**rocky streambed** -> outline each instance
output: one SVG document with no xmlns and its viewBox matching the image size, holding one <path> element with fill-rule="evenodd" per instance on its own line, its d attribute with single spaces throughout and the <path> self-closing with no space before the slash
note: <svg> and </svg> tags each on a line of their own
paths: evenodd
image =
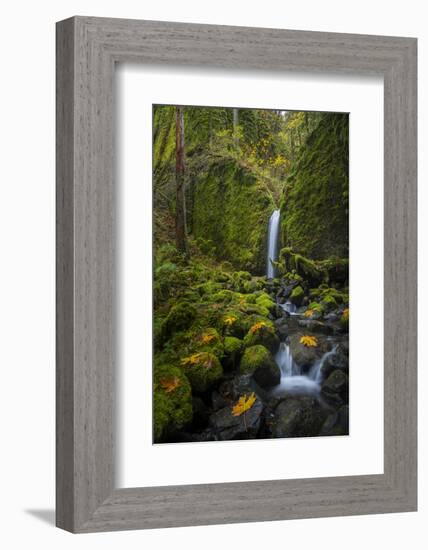
<svg viewBox="0 0 428 550">
<path fill-rule="evenodd" d="M 349 394 L 347 304 L 337 299 L 329 300 L 335 290 L 327 287 L 317 289 L 316 303 L 309 288 L 301 286 L 298 280 L 272 279 L 265 282 L 265 291 L 275 300 L 276 306 L 269 315 L 274 328 L 261 325 L 254 333 L 253 345 L 229 351 L 223 362 L 224 373 L 221 379 L 204 391 L 194 392 L 192 398 L 193 422 L 182 430 L 169 433 L 168 442 L 202 441 L 347 435 L 349 431 Z M 243 398 L 247 399 L 251 397 L 253 401 L 250 407 L 241 414 L 234 414 L 234 406 Z"/>
</svg>

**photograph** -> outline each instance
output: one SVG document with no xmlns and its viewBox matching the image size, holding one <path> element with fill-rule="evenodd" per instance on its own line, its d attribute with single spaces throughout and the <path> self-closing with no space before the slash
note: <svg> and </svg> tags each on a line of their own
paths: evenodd
<svg viewBox="0 0 428 550">
<path fill-rule="evenodd" d="M 349 114 L 345 113 L 170 105 L 153 105 L 153 443 L 175 443 L 349 435 L 349 211 Z"/>
</svg>

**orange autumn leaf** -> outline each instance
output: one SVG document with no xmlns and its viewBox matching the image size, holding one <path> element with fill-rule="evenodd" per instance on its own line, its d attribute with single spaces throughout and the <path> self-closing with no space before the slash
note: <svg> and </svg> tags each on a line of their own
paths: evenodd
<svg viewBox="0 0 428 550">
<path fill-rule="evenodd" d="M 239 416 L 244 413 L 251 408 L 256 400 L 256 397 L 254 392 L 248 397 L 248 399 L 246 395 L 241 396 L 236 404 L 233 406 L 232 411 L 232 415 L 235 416 Z"/>
<path fill-rule="evenodd" d="M 305 335 L 300 338 L 300 343 L 307 347 L 317 347 L 318 345 L 318 341 L 316 337 L 307 335 Z"/>
<path fill-rule="evenodd" d="M 213 334 L 203 334 L 200 339 L 203 344 L 207 344 L 211 342 L 215 337 L 215 335 Z"/>
<path fill-rule="evenodd" d="M 177 377 L 173 377 L 175 378 L 161 378 L 159 381 L 160 386 L 164 389 L 166 393 L 169 393 L 173 391 L 181 385 L 181 380 Z"/>
<path fill-rule="evenodd" d="M 181 364 L 184 366 L 198 365 L 202 366 L 207 369 L 209 369 L 213 366 L 213 362 L 212 357 L 209 353 L 204 352 L 200 352 L 192 355 L 181 360 Z"/>
<path fill-rule="evenodd" d="M 257 323 L 256 323 L 250 328 L 249 332 L 252 334 L 256 333 L 257 332 L 264 327 L 267 327 L 267 323 L 262 321 Z"/>
</svg>

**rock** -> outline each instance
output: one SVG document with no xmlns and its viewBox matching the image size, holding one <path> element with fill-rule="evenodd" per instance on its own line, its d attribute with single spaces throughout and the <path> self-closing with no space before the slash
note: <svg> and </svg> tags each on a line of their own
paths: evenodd
<svg viewBox="0 0 428 550">
<path fill-rule="evenodd" d="M 224 355 L 222 363 L 225 368 L 230 370 L 238 367 L 240 359 L 242 352 L 243 344 L 242 340 L 232 336 L 226 336 L 224 339 Z"/>
<path fill-rule="evenodd" d="M 273 323 L 269 321 L 261 321 L 251 326 L 244 338 L 243 343 L 246 348 L 257 345 L 261 345 L 269 349 L 272 353 L 276 352 L 279 346 L 279 339 L 275 331 L 275 327 Z"/>
<path fill-rule="evenodd" d="M 230 400 L 224 397 L 219 391 L 215 390 L 211 393 L 212 409 L 216 411 L 226 406 L 230 405 Z"/>
<path fill-rule="evenodd" d="M 320 435 L 324 436 L 328 436 L 349 435 L 349 409 L 348 405 L 343 405 L 339 410 L 329 415 L 325 421 L 323 425 L 321 430 Z"/>
<path fill-rule="evenodd" d="M 304 292 L 303 288 L 299 285 L 295 287 L 291 293 L 289 298 L 291 302 L 295 304 L 296 306 L 300 306 L 302 304 L 304 296 Z"/>
<path fill-rule="evenodd" d="M 348 372 L 349 366 L 348 357 L 339 351 L 333 354 L 328 356 L 324 362 L 322 369 L 323 378 L 326 379 L 333 370 L 338 369 L 344 372 Z"/>
<path fill-rule="evenodd" d="M 192 399 L 193 416 L 192 425 L 194 429 L 200 429 L 206 427 L 209 417 L 209 410 L 202 399 L 194 396 Z"/>
<path fill-rule="evenodd" d="M 326 413 L 315 399 L 310 397 L 305 396 L 303 397 L 289 397 L 279 403 L 275 410 L 274 417 L 272 424 L 272 431 L 273 437 L 307 437 L 319 435 L 321 429 L 326 418 Z"/>
<path fill-rule="evenodd" d="M 193 390 L 197 393 L 204 393 L 223 377 L 223 369 L 217 357 L 213 354 L 202 352 L 183 359 L 184 363 L 184 371 L 191 384 Z"/>
<path fill-rule="evenodd" d="M 308 347 L 300 343 L 300 339 L 305 334 L 301 333 L 296 333 L 290 336 L 289 341 L 290 348 L 293 358 L 297 365 L 306 370 L 312 366 L 317 360 L 321 358 L 326 351 L 328 351 L 328 346 L 326 341 L 317 336 L 318 345 L 315 347 Z"/>
<path fill-rule="evenodd" d="M 267 348 L 261 345 L 257 345 L 246 348 L 240 364 L 240 374 L 252 374 L 255 381 L 263 388 L 268 388 L 279 384 L 280 380 L 280 370 L 273 357 Z"/>
<path fill-rule="evenodd" d="M 329 312 L 331 313 L 327 313 L 324 317 L 325 320 L 329 322 L 338 322 L 340 318 L 338 314 L 335 312 Z"/>
<path fill-rule="evenodd" d="M 275 321 L 275 327 L 278 334 L 280 338 L 280 340 L 285 340 L 288 335 L 289 331 L 289 327 L 287 318 L 285 317 L 281 317 Z"/>
<path fill-rule="evenodd" d="M 310 319 L 303 319 L 298 321 L 298 325 L 310 331 L 330 335 L 335 333 L 335 329 L 334 326 L 316 320 Z"/>
<path fill-rule="evenodd" d="M 348 377 L 342 370 L 336 369 L 329 375 L 322 385 L 321 391 L 323 396 L 328 400 L 335 403 L 339 403 L 346 402 L 348 398 Z"/>
<path fill-rule="evenodd" d="M 250 409 L 238 416 L 233 415 L 231 406 L 225 407 L 210 416 L 210 424 L 219 440 L 248 439 L 255 438 L 260 428 L 261 416 L 263 409 L 263 403 L 257 399 Z"/>
</svg>

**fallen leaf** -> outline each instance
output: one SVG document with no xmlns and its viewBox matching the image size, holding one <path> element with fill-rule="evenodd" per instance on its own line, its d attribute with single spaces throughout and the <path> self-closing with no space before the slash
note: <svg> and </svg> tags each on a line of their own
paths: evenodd
<svg viewBox="0 0 428 550">
<path fill-rule="evenodd" d="M 300 343 L 307 347 L 316 347 L 318 346 L 318 342 L 316 337 L 308 335 L 305 335 L 300 338 Z"/>
<path fill-rule="evenodd" d="M 256 333 L 257 332 L 264 327 L 267 327 L 267 323 L 263 321 L 256 323 L 250 328 L 249 332 L 252 334 Z"/>
<path fill-rule="evenodd" d="M 181 380 L 177 377 L 173 377 L 175 378 L 161 378 L 159 381 L 160 386 L 164 389 L 166 393 L 169 393 L 173 391 L 181 385 Z"/>
<path fill-rule="evenodd" d="M 313 315 L 314 311 L 313 309 L 309 309 L 305 311 L 303 315 L 305 316 L 303 317 L 311 317 Z"/>
<path fill-rule="evenodd" d="M 230 326 L 234 324 L 235 323 L 237 319 L 236 317 L 232 315 L 229 315 L 224 318 L 224 323 L 226 326 Z"/>
<path fill-rule="evenodd" d="M 202 366 L 207 369 L 211 369 L 214 363 L 212 357 L 209 353 L 205 352 L 200 352 L 192 355 L 188 357 L 181 359 L 181 364 L 184 366 L 194 365 L 198 365 Z"/>
<path fill-rule="evenodd" d="M 248 399 L 246 395 L 241 396 L 236 404 L 233 406 L 232 411 L 232 415 L 235 416 L 239 416 L 244 413 L 251 408 L 256 400 L 256 397 L 254 392 L 248 397 Z"/>
<path fill-rule="evenodd" d="M 204 344 L 210 343 L 215 337 L 215 335 L 213 334 L 203 334 L 201 337 L 201 342 Z"/>
</svg>

